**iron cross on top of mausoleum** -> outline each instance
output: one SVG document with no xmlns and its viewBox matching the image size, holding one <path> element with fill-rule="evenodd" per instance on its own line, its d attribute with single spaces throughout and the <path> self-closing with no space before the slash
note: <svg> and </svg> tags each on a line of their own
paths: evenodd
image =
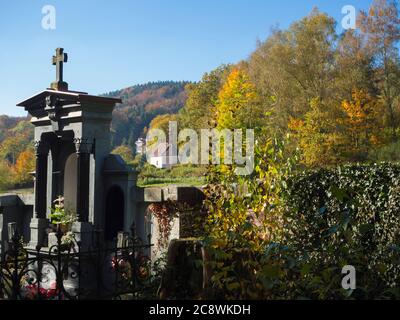
<svg viewBox="0 0 400 320">
<path fill-rule="evenodd" d="M 56 51 L 56 55 L 52 57 L 52 64 L 56 66 L 56 81 L 51 84 L 51 88 L 55 90 L 64 91 L 68 91 L 68 85 L 67 83 L 63 81 L 63 63 L 66 63 L 68 60 L 68 55 L 65 53 L 63 48 L 57 48 Z"/>
</svg>

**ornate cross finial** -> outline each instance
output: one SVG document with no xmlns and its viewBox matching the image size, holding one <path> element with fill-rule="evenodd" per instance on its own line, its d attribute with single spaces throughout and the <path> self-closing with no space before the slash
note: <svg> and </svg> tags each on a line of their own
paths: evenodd
<svg viewBox="0 0 400 320">
<path fill-rule="evenodd" d="M 56 55 L 52 57 L 52 64 L 56 66 L 56 81 L 51 84 L 51 88 L 55 90 L 64 91 L 68 91 L 68 85 L 67 83 L 63 81 L 63 63 L 68 61 L 68 57 L 63 48 L 57 48 L 56 51 Z"/>
</svg>

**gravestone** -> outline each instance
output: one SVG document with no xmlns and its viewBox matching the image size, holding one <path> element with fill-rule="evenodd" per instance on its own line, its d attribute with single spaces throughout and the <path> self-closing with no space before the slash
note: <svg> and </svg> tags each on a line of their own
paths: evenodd
<svg viewBox="0 0 400 320">
<path fill-rule="evenodd" d="M 89 245 L 92 239 L 92 230 L 102 230 L 105 240 L 116 240 L 119 231 L 128 232 L 135 221 L 137 235 L 146 243 L 150 232 L 153 244 L 158 242 L 157 222 L 153 221 L 153 225 L 145 219 L 147 206 L 151 203 L 169 201 L 202 203 L 202 193 L 195 188 L 170 186 L 163 188 L 137 188 L 136 183 L 137 175 L 123 160 L 120 156 L 111 154 L 111 137 L 110 128 L 114 107 L 122 100 L 113 98 L 90 95 L 84 92 L 70 90 L 63 76 L 64 63 L 68 62 L 68 57 L 62 48 L 57 48 L 51 63 L 56 66 L 56 80 L 45 90 L 19 103 L 29 113 L 34 129 L 36 164 L 34 176 L 35 180 L 33 200 L 33 210 L 26 206 L 26 201 L 22 201 L 22 206 L 14 208 L 17 212 L 27 211 L 25 215 L 30 222 L 27 234 L 29 241 L 29 247 L 46 246 L 48 241 L 46 230 L 49 225 L 49 218 L 54 200 L 60 195 L 64 195 L 66 207 L 76 212 L 77 220 L 72 227 L 77 239 L 83 241 L 83 245 Z M 182 221 L 177 217 L 173 223 L 170 240 L 181 237 Z M 162 251 L 155 246 L 156 256 Z M 20 226 L 25 229 L 25 220 Z M 17 198 L 19 203 L 21 199 L 19 194 Z"/>
<path fill-rule="evenodd" d="M 46 254 L 48 239 L 46 230 L 50 223 L 49 218 L 54 200 L 63 195 L 65 199 L 65 206 L 76 213 L 77 221 L 71 226 L 76 240 L 80 240 L 83 251 L 92 244 L 102 229 L 104 240 L 118 241 L 118 245 L 125 247 L 132 223 L 135 222 L 137 235 L 142 239 L 144 244 L 148 244 L 147 236 L 151 233 L 151 242 L 157 244 L 161 236 L 158 231 L 157 221 L 152 217 L 145 219 L 146 209 L 151 203 L 172 201 L 193 204 L 201 203 L 203 196 L 198 188 L 169 186 L 164 188 L 137 188 L 136 183 L 136 174 L 123 160 L 120 156 L 111 154 L 111 137 L 110 128 L 113 110 L 117 103 L 121 103 L 120 99 L 90 95 L 84 92 L 70 90 L 63 77 L 63 65 L 69 58 L 62 48 L 58 48 L 52 62 L 56 67 L 56 80 L 45 90 L 19 103 L 30 115 L 34 130 L 36 165 L 34 175 L 34 194 L 16 194 L 0 195 L 0 251 L 5 249 L 1 245 L 8 237 L 7 224 L 11 222 L 21 231 L 25 239 L 30 240 L 27 248 L 30 255 L 37 249 L 39 254 Z M 185 223 L 181 216 L 174 219 L 167 242 L 187 234 L 182 227 Z M 168 243 L 162 248 L 155 245 L 153 252 L 148 252 L 153 262 L 167 248 Z M 96 284 L 99 279 L 88 279 L 87 288 Z M 93 277 L 89 266 L 80 268 Z M 67 284 L 72 289 L 77 286 L 73 283 Z"/>
<path fill-rule="evenodd" d="M 117 157 L 110 154 L 110 126 L 115 105 L 121 103 L 120 99 L 90 95 L 84 92 L 68 90 L 68 85 L 63 78 L 63 64 L 68 60 L 67 55 L 62 48 L 58 48 L 52 62 L 56 67 L 56 79 L 49 88 L 21 102 L 17 106 L 24 107 L 31 117 L 31 122 L 34 126 L 36 164 L 34 192 L 34 213 L 30 225 L 31 233 L 30 246 L 46 245 L 46 230 L 49 224 L 49 217 L 53 202 L 59 195 L 63 195 L 65 199 L 65 206 L 76 213 L 77 220 L 71 227 L 78 240 L 89 243 L 94 228 L 104 229 L 106 204 L 104 200 L 107 196 L 107 188 L 114 183 L 114 179 L 121 179 L 121 168 L 113 176 L 113 168 L 107 167 L 107 184 L 104 180 L 104 163 L 111 157 Z M 125 179 L 135 180 L 132 176 L 133 172 L 124 167 Z M 124 196 L 128 202 L 132 202 L 130 190 L 122 190 Z M 132 209 L 127 205 L 123 213 L 124 217 L 128 215 L 127 211 Z M 121 225 L 122 229 L 129 230 L 129 225 Z M 124 218 L 124 223 L 129 222 Z"/>
</svg>

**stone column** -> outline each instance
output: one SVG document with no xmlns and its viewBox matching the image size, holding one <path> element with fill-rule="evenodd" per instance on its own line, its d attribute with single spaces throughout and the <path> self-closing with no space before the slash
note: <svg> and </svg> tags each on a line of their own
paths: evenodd
<svg viewBox="0 0 400 320">
<path fill-rule="evenodd" d="M 89 201 L 90 157 L 93 147 L 93 143 L 88 139 L 81 138 L 77 139 L 74 139 L 77 157 L 77 190 L 76 213 L 77 222 L 73 224 L 73 231 L 81 242 L 83 247 L 87 244 L 90 244 L 91 238 L 92 226 L 89 222 Z"/>
<path fill-rule="evenodd" d="M 30 224 L 31 234 L 30 246 L 35 247 L 38 245 L 45 246 L 45 232 L 48 225 L 48 221 L 46 218 L 47 207 L 46 209 L 47 201 L 47 173 L 49 146 L 42 140 L 35 142 L 36 167 L 35 174 L 34 195 L 35 193 L 34 212 L 33 217 Z"/>
<path fill-rule="evenodd" d="M 86 139 L 75 139 L 75 143 L 77 156 L 77 220 L 80 222 L 88 222 L 89 212 L 89 186 L 90 164 L 90 157 L 92 144 L 88 143 Z"/>
</svg>

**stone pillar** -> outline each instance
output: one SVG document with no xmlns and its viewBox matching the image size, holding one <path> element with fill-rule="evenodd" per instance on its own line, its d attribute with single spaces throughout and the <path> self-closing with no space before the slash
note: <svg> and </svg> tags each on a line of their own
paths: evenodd
<svg viewBox="0 0 400 320">
<path fill-rule="evenodd" d="M 34 212 L 30 225 L 31 233 L 30 246 L 35 247 L 38 245 L 45 246 L 45 232 L 48 225 L 48 221 L 46 217 L 47 207 L 47 173 L 49 146 L 42 140 L 35 142 L 36 167 L 35 174 L 35 180 L 34 195 L 35 193 Z"/>
<path fill-rule="evenodd" d="M 80 222 L 88 222 L 89 210 L 89 186 L 90 164 L 90 156 L 91 152 L 92 144 L 85 139 L 75 139 L 75 143 L 77 156 L 77 220 Z"/>
<path fill-rule="evenodd" d="M 80 138 L 74 140 L 77 156 L 77 190 L 76 213 L 77 222 L 73 223 L 72 231 L 76 234 L 77 240 L 81 241 L 83 246 L 90 244 L 92 236 L 92 226 L 89 222 L 89 201 L 90 167 L 90 156 L 94 145 L 88 139 Z"/>
</svg>

